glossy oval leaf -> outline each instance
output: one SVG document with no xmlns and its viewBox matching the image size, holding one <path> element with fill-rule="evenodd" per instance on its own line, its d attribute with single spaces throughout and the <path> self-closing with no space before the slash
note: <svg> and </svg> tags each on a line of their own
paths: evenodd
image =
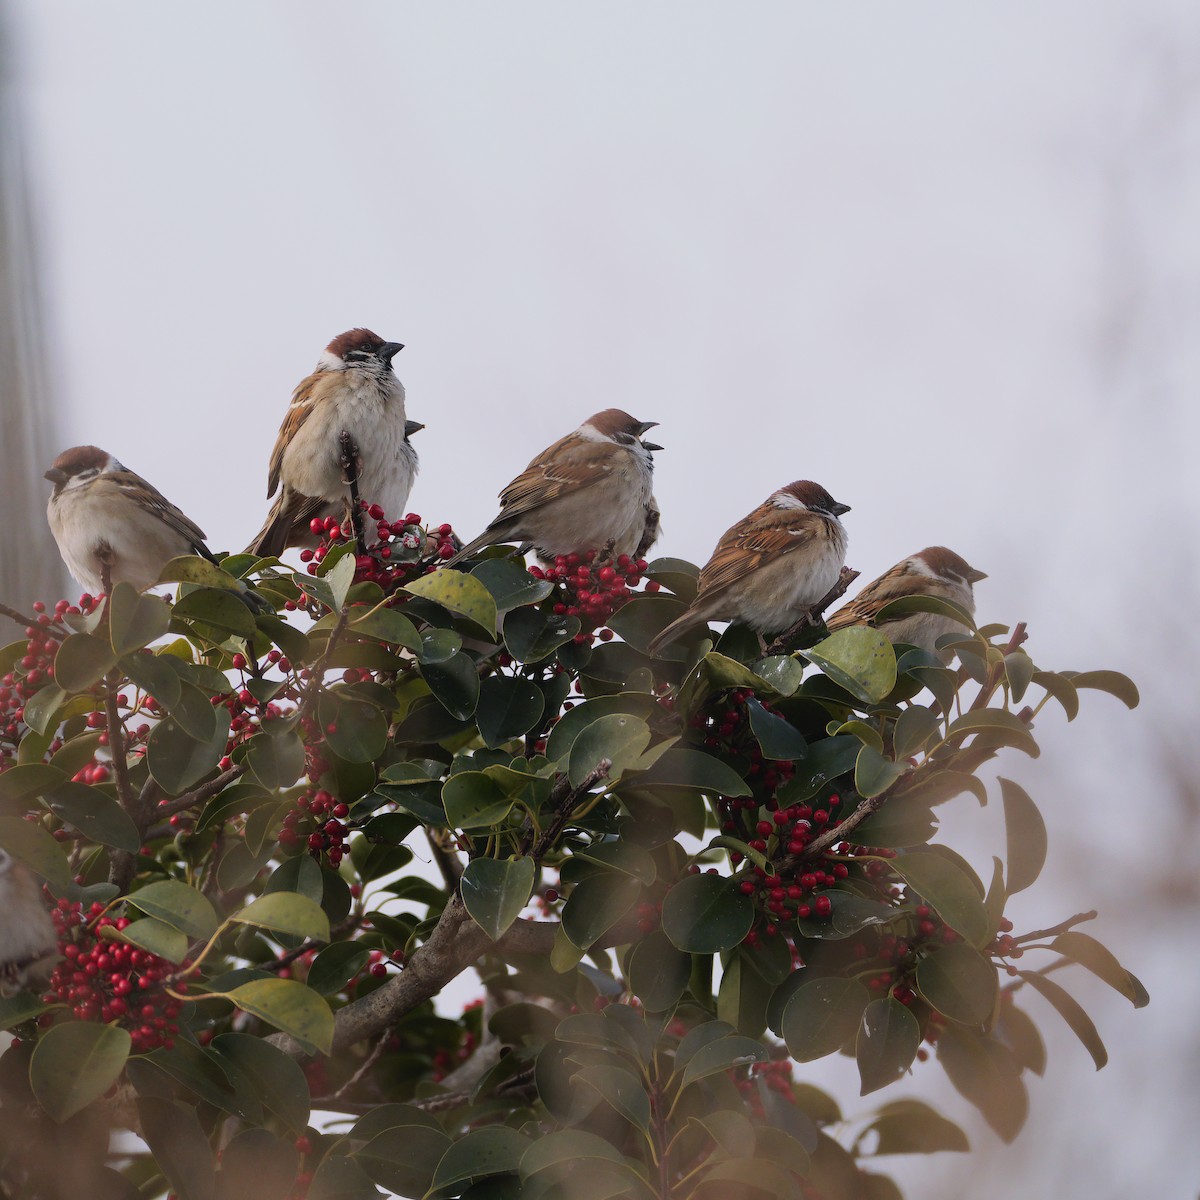
<svg viewBox="0 0 1200 1200">
<path fill-rule="evenodd" d="M 865 986 L 853 979 L 821 978 L 802 984 L 786 1003 L 781 1020 L 780 1029 L 790 1055 L 799 1062 L 809 1062 L 836 1052 L 856 1037 L 865 1010 L 872 997 Z"/>
<path fill-rule="evenodd" d="M 1019 976 L 1051 1004 L 1075 1034 L 1091 1056 L 1097 1070 L 1103 1068 L 1108 1060 L 1107 1051 L 1093 1022 L 1076 1000 L 1055 982 L 1036 972 L 1020 971 Z"/>
<path fill-rule="evenodd" d="M 972 880 L 953 863 L 935 852 L 917 851 L 898 856 L 890 861 L 891 868 L 904 879 L 907 884 L 938 912 L 943 921 L 973 945 L 982 946 L 992 933 L 986 908 Z"/>
<path fill-rule="evenodd" d="M 625 970 L 630 989 L 641 1001 L 646 1010 L 651 1013 L 664 1012 L 674 1007 L 688 987 L 692 966 L 691 956 L 675 947 L 661 930 L 654 930 L 635 943 L 626 962 Z"/>
<path fill-rule="evenodd" d="M 115 664 L 116 657 L 108 643 L 97 636 L 85 633 L 69 635 L 60 645 L 54 663 L 55 682 L 68 693 L 84 691 L 99 682 Z"/>
<path fill-rule="evenodd" d="M 116 583 L 108 608 L 110 641 L 113 654 L 120 656 L 149 645 L 167 632 L 171 616 L 171 607 L 157 596 L 140 594 L 127 580 Z"/>
<path fill-rule="evenodd" d="M 947 1018 L 966 1025 L 983 1026 L 991 1018 L 998 996 L 999 985 L 995 966 L 972 947 L 962 942 L 942 946 L 928 954 L 918 965 L 915 975 L 916 985 L 923 998 L 938 1012 Z"/>
<path fill-rule="evenodd" d="M 459 720 L 466 720 L 475 712 L 480 692 L 480 681 L 476 665 L 470 656 L 460 651 L 441 662 L 422 662 L 420 670 L 431 691 L 447 713 Z"/>
<path fill-rule="evenodd" d="M 1001 777 L 999 781 L 1002 791 L 1007 847 L 1007 893 L 1011 895 L 1031 886 L 1039 876 L 1045 862 L 1048 848 L 1048 838 L 1044 820 L 1037 806 L 1022 787 L 1013 781 Z"/>
<path fill-rule="evenodd" d="M 34 872 L 45 879 L 58 891 L 69 888 L 73 881 L 73 874 L 60 844 L 42 827 L 18 817 L 0 817 L 0 846 Z"/>
<path fill-rule="evenodd" d="M 807 743 L 802 734 L 787 720 L 775 713 L 768 711 L 759 700 L 752 698 L 746 703 L 752 733 L 758 741 L 764 757 L 773 760 L 789 761 L 803 757 L 807 749 Z"/>
<path fill-rule="evenodd" d="M 1134 708 L 1140 703 L 1140 697 L 1137 687 L 1130 678 L 1119 672 L 1111 670 L 1096 670 L 1084 672 L 1061 672 L 1076 689 L 1090 689 L 1104 691 L 1120 700 L 1130 709 Z"/>
<path fill-rule="evenodd" d="M 53 813 L 92 841 L 131 853 L 137 853 L 141 846 L 141 837 L 136 824 L 115 799 L 97 788 L 67 780 L 45 796 L 45 801 Z"/>
<path fill-rule="evenodd" d="M 218 923 L 217 915 L 210 901 L 195 888 L 176 880 L 161 880 L 146 885 L 129 896 L 129 902 L 146 914 L 159 920 L 192 938 L 207 939 L 215 933 Z"/>
<path fill-rule="evenodd" d="M 641 719 L 626 713 L 615 713 L 598 718 L 584 728 L 575 739 L 571 748 L 568 764 L 569 781 L 576 787 L 580 787 L 594 770 L 606 759 L 610 764 L 604 777 L 613 783 L 627 770 L 636 764 L 649 744 L 651 735 L 648 725 Z"/>
<path fill-rule="evenodd" d="M 729 950 L 741 942 L 753 924 L 755 911 L 750 897 L 742 894 L 734 880 L 717 875 L 700 874 L 687 876 L 671 888 L 663 901 L 662 928 L 676 948 L 689 953 L 712 954 Z"/>
<path fill-rule="evenodd" d="M 729 797 L 750 796 L 752 790 L 743 778 L 720 758 L 698 750 L 671 748 L 659 757 L 649 769 L 629 779 L 638 787 L 659 787 L 680 788 Z"/>
<path fill-rule="evenodd" d="M 907 1007 L 892 997 L 882 997 L 869 1003 L 862 1015 L 856 1042 L 856 1059 L 860 1076 L 860 1095 L 866 1095 L 892 1083 L 907 1071 L 915 1058 L 921 1039 L 920 1025 Z"/>
<path fill-rule="evenodd" d="M 545 705 L 545 698 L 542 690 L 529 680 L 497 675 L 482 681 L 476 713 L 476 722 L 485 746 L 495 748 L 510 740 L 523 736 L 541 722 Z"/>
<path fill-rule="evenodd" d="M 293 1037 L 311 1052 L 331 1053 L 334 1028 L 334 1019 L 327 1002 L 312 989 L 294 980 L 264 979 L 243 984 L 223 994 L 242 1010 L 256 1016 Z"/>
<path fill-rule="evenodd" d="M 583 880 L 573 888 L 562 910 L 561 930 L 573 946 L 585 951 L 602 937 L 628 913 L 643 892 L 641 886 L 635 879 L 616 873 L 598 873 Z"/>
<path fill-rule="evenodd" d="M 891 643 L 878 630 L 865 626 L 855 626 L 839 630 L 814 646 L 799 652 L 837 684 L 864 703 L 879 703 L 894 689 L 896 681 L 896 657 Z"/>
<path fill-rule="evenodd" d="M 491 1126 L 471 1131 L 457 1141 L 445 1152 L 436 1169 L 429 1194 L 433 1196 L 457 1194 L 469 1183 L 493 1175 L 517 1172 L 530 1141 L 515 1130 L 499 1126 Z"/>
<path fill-rule="evenodd" d="M 322 908 L 311 899 L 296 892 L 274 891 L 263 895 L 230 916 L 230 920 L 263 928 L 274 932 L 292 935 L 320 942 L 328 942 L 330 938 L 329 918 Z"/>
<path fill-rule="evenodd" d="M 453 614 L 466 618 L 485 630 L 494 632 L 497 627 L 497 606 L 492 594 L 479 578 L 452 569 L 441 569 L 431 574 L 424 575 L 404 586 L 404 591 L 433 601 Z"/>
<path fill-rule="evenodd" d="M 1080 964 L 1127 998 L 1136 1009 L 1149 1004 L 1149 994 L 1136 976 L 1124 968 L 1112 953 L 1096 939 L 1080 931 L 1072 930 L 1057 936 L 1051 944 L 1052 949 Z"/>
<path fill-rule="evenodd" d="M 468 913 L 494 943 L 509 929 L 529 900 L 536 875 L 536 868 L 532 858 L 522 857 L 499 860 L 480 857 L 467 864 L 460 882 L 461 896 Z"/>
<path fill-rule="evenodd" d="M 449 826 L 459 829 L 487 828 L 499 824 L 511 810 L 514 800 L 495 779 L 481 771 L 462 771 L 449 777 L 442 788 L 442 800 Z"/>
<path fill-rule="evenodd" d="M 30 1083 L 35 1096 L 43 1108 L 55 1121 L 62 1123 L 104 1094 L 120 1075 L 128 1058 L 132 1042 L 130 1034 L 118 1026 L 91 1022 L 71 1021 L 49 1028 L 39 1039 L 30 1061 Z"/>
</svg>

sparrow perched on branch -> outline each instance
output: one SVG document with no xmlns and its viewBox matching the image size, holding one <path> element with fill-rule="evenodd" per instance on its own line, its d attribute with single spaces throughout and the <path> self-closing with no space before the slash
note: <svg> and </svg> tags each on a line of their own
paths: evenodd
<svg viewBox="0 0 1200 1200">
<path fill-rule="evenodd" d="M 659 511 L 652 493 L 653 451 L 662 447 L 640 440 L 657 423 L 641 421 L 614 407 L 598 413 L 538 455 L 500 494 L 501 511 L 484 532 L 463 547 L 446 565 L 471 556 L 487 545 L 518 541 L 522 554 L 532 547 L 543 560 L 596 549 L 611 557 L 644 555 L 657 536 Z"/>
<path fill-rule="evenodd" d="M 0 995 L 8 995 L 29 986 L 45 982 L 53 963 L 58 956 L 56 930 L 42 899 L 41 890 L 28 870 L 5 850 L 0 847 L 0 910 L 4 914 L 0 924 Z"/>
<path fill-rule="evenodd" d="M 214 563 L 218 561 L 206 545 L 203 531 L 149 483 L 100 447 L 85 445 L 65 450 L 44 475 L 55 485 L 47 507 L 48 522 L 69 573 L 88 591 L 98 594 L 104 591 L 104 573 L 107 568 L 112 586 L 125 580 L 141 591 L 155 584 L 169 559 L 194 554 Z M 238 593 L 251 608 L 266 610 L 271 606 L 245 585 Z"/>
<path fill-rule="evenodd" d="M 875 618 L 882 608 L 892 601 L 909 596 L 927 596 L 954 602 L 973 616 L 975 611 L 973 584 L 987 578 L 985 573 L 972 567 L 956 553 L 944 547 L 935 546 L 927 548 L 900 562 L 864 588 L 857 596 L 828 619 L 827 626 L 831 632 L 857 624 L 876 624 Z M 946 633 L 963 632 L 963 625 L 947 615 L 925 612 L 916 612 L 890 618 L 876 626 L 892 642 L 913 645 L 932 653 L 939 653 L 935 647 L 937 639 Z M 953 656 L 952 652 L 941 651 L 940 655 L 947 663 Z"/>
<path fill-rule="evenodd" d="M 652 656 L 663 646 L 713 619 L 743 622 L 760 635 L 786 629 L 827 594 L 837 581 L 845 559 L 848 537 L 839 517 L 849 511 L 849 506 L 836 502 L 822 486 L 810 481 L 798 481 L 781 488 L 723 535 L 700 575 L 698 593 L 686 612 L 660 632 L 647 647 Z"/>
<path fill-rule="evenodd" d="M 389 519 L 403 516 L 419 462 L 407 435 L 424 426 L 406 420 L 404 387 L 392 371 L 392 358 L 404 347 L 400 343 L 386 342 L 368 329 L 356 328 L 334 337 L 318 361 L 315 370 L 296 387 L 273 449 L 269 470 L 268 498 L 280 489 L 265 524 L 247 550 L 266 557 L 311 540 L 311 520 L 341 514 L 349 503 L 351 476 L 363 502 L 380 505 Z M 349 473 L 343 459 L 343 434 L 348 435 L 356 456 Z"/>
</svg>

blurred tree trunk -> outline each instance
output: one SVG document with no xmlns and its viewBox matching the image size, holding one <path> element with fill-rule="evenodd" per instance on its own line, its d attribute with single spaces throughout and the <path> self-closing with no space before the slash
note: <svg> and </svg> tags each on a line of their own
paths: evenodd
<svg viewBox="0 0 1200 1200">
<path fill-rule="evenodd" d="M 0 600 L 26 612 L 35 598 L 51 601 L 64 594 L 65 577 L 43 514 L 48 489 L 41 475 L 53 458 L 54 432 L 53 409 L 46 380 L 38 267 L 24 156 L 8 5 L 0 0 L 0 456 L 3 484 L 3 515 L 0 519 Z M 0 617 L 0 642 L 12 637 L 12 623 Z"/>
</svg>

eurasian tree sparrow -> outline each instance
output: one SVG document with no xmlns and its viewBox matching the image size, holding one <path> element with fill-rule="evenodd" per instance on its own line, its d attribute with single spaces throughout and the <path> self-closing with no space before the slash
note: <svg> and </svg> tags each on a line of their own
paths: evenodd
<svg viewBox="0 0 1200 1200">
<path fill-rule="evenodd" d="M 203 531 L 148 482 L 101 448 L 85 444 L 65 450 L 44 475 L 55 485 L 46 510 L 49 524 L 64 562 L 75 579 L 87 590 L 98 595 L 104 590 L 103 571 L 107 564 L 113 585 L 126 580 L 140 591 L 155 585 L 167 561 L 179 556 L 194 555 L 218 562 L 205 543 Z M 239 593 L 251 608 L 265 609 L 270 607 L 264 599 L 248 589 Z"/>
<path fill-rule="evenodd" d="M 936 546 L 927 548 L 900 562 L 864 588 L 857 596 L 828 619 L 827 626 L 831 632 L 857 624 L 875 624 L 875 616 L 887 603 L 908 596 L 928 596 L 954 602 L 973 616 L 975 611 L 973 584 L 988 577 L 985 573 L 972 567 L 956 553 L 944 547 Z M 936 654 L 936 639 L 949 632 L 964 633 L 962 624 L 943 614 L 917 612 L 883 621 L 877 628 L 893 643 L 903 642 Z M 953 657 L 952 652 L 940 651 L 940 657 L 947 662 Z"/>
<path fill-rule="evenodd" d="M 342 463 L 341 434 L 348 433 L 357 448 L 357 491 L 364 502 L 381 506 L 389 519 L 399 520 L 404 514 L 419 463 L 407 434 L 423 426 L 406 421 L 404 387 L 392 371 L 392 358 L 404 347 L 400 343 L 386 342 L 368 329 L 356 328 L 334 337 L 319 359 L 314 371 L 297 385 L 270 459 L 268 497 L 280 490 L 264 526 L 247 550 L 258 555 L 277 555 L 290 546 L 305 544 L 311 539 L 311 520 L 341 514 L 350 501 L 350 491 Z"/>
<path fill-rule="evenodd" d="M 668 643 L 713 619 L 742 622 L 760 635 L 783 630 L 795 622 L 836 584 L 845 559 L 848 537 L 839 519 L 850 507 L 835 501 L 822 486 L 810 481 L 798 481 L 781 488 L 723 535 L 700 575 L 698 593 L 686 612 L 665 628 L 648 645 L 651 656 Z"/>
<path fill-rule="evenodd" d="M 7 995 L 31 985 L 43 983 L 58 956 L 56 930 L 43 901 L 40 888 L 28 870 L 5 850 L 0 847 L 0 911 L 4 912 L 0 924 L 0 995 Z"/>
<path fill-rule="evenodd" d="M 662 447 L 641 441 L 641 436 L 657 423 L 638 420 L 615 407 L 598 413 L 535 457 L 528 467 L 500 493 L 501 511 L 484 532 L 462 548 L 446 565 L 452 564 L 494 543 L 519 542 L 522 554 L 532 547 L 542 559 L 591 550 L 606 551 L 611 557 L 644 555 L 657 535 L 659 510 L 652 494 L 653 451 Z"/>
</svg>

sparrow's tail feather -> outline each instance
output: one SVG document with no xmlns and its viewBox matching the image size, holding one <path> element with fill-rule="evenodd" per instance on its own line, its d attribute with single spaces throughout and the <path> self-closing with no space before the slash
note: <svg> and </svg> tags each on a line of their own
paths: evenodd
<svg viewBox="0 0 1200 1200">
<path fill-rule="evenodd" d="M 455 554 L 443 563 L 442 567 L 449 567 L 491 545 L 503 542 L 508 540 L 505 534 L 495 528 L 489 528 L 465 545 Z"/>
<path fill-rule="evenodd" d="M 647 651 L 651 657 L 655 656 L 662 647 L 676 640 L 684 634 L 707 623 L 709 617 L 694 609 L 689 609 L 657 634 L 647 646 Z"/>
<path fill-rule="evenodd" d="M 262 557 L 279 555 L 286 549 L 293 522 L 290 515 L 278 501 L 271 510 L 263 527 L 247 547 L 246 552 Z"/>
</svg>

